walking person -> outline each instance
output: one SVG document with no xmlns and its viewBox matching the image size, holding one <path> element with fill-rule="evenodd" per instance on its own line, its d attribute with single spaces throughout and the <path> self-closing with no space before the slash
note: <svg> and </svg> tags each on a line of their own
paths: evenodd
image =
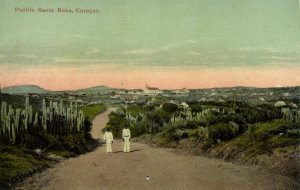
<svg viewBox="0 0 300 190">
<path fill-rule="evenodd" d="M 106 143 L 106 151 L 107 153 L 111 153 L 112 151 L 113 135 L 111 131 L 110 133 L 110 128 L 107 128 L 103 138 Z"/>
<path fill-rule="evenodd" d="M 126 152 L 130 152 L 130 142 L 131 134 L 129 129 L 127 125 L 125 125 L 122 131 L 122 137 L 124 141 L 124 150 L 125 154 Z"/>
</svg>

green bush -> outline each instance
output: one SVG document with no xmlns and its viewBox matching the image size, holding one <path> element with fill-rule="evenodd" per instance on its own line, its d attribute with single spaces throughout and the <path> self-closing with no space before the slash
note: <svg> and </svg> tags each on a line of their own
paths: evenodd
<svg viewBox="0 0 300 190">
<path fill-rule="evenodd" d="M 113 133 L 115 138 L 121 138 L 122 136 L 122 130 L 125 124 L 128 124 L 123 113 L 117 112 L 111 112 L 108 117 L 109 117 L 109 120 L 106 126 L 103 130 L 104 131 L 107 129 L 105 128 L 110 128 L 112 133 Z"/>
<path fill-rule="evenodd" d="M 300 144 L 300 138 L 291 138 L 286 135 L 281 135 L 283 136 L 275 136 L 270 139 L 269 142 L 271 148 L 276 148 L 292 146 L 296 146 Z"/>
<path fill-rule="evenodd" d="M 20 180 L 21 179 L 29 174 L 31 174 L 36 171 L 46 167 L 50 167 L 51 161 L 41 156 L 39 156 L 35 153 L 34 152 L 24 148 L 20 146 L 10 146 L 0 145 L 0 188 L 3 187 L 7 187 L 8 185 Z"/>
<path fill-rule="evenodd" d="M 174 125 L 170 125 L 172 126 L 169 126 L 163 131 L 162 136 L 164 138 L 169 142 L 173 141 L 178 142 L 180 139 L 181 135 L 178 131 L 178 128 Z"/>
<path fill-rule="evenodd" d="M 201 128 L 199 128 L 195 129 L 189 130 L 188 136 L 191 138 L 199 139 L 200 140 L 205 140 L 203 139 L 207 138 L 207 131 Z"/>
<path fill-rule="evenodd" d="M 231 125 L 224 123 L 220 123 L 209 127 L 208 130 L 209 134 L 209 138 L 213 139 L 214 142 L 218 141 L 216 140 L 218 139 L 224 141 L 229 140 L 233 138 L 234 138 L 235 134 L 233 127 Z"/>
<path fill-rule="evenodd" d="M 299 128 L 298 124 L 293 123 L 287 124 L 280 120 L 273 120 L 275 121 L 260 123 L 255 123 L 250 132 L 245 133 L 234 139 L 232 143 L 242 148 L 251 156 L 254 156 L 266 153 L 271 153 L 273 149 L 294 146 L 298 146 L 300 143 L 300 139 L 296 132 L 298 127 Z"/>
<path fill-rule="evenodd" d="M 186 124 L 186 128 L 189 129 L 196 129 L 198 127 L 198 123 L 195 121 L 188 121 Z"/>
<path fill-rule="evenodd" d="M 59 139 L 52 135 L 48 135 L 47 134 L 46 139 L 48 145 L 47 150 L 63 150 L 64 148 L 63 144 L 62 143 Z"/>
</svg>

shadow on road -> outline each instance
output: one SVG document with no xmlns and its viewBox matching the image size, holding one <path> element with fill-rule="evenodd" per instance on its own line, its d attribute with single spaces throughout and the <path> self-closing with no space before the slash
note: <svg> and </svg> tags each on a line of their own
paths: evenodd
<svg viewBox="0 0 300 190">
<path fill-rule="evenodd" d="M 144 149 L 134 149 L 136 150 L 132 150 L 131 152 L 142 151 Z"/>
<path fill-rule="evenodd" d="M 132 150 L 128 153 L 139 151 L 142 151 L 144 149 L 134 149 L 136 150 Z M 123 151 L 114 151 L 116 152 L 112 152 L 115 153 L 123 153 Z"/>
</svg>

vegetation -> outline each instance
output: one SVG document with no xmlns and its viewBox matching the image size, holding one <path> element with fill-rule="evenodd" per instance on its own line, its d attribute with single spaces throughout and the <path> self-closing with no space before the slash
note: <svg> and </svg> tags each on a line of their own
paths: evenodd
<svg viewBox="0 0 300 190">
<path fill-rule="evenodd" d="M 120 126 L 126 124 L 130 126 L 133 136 L 149 135 L 158 143 L 163 146 L 173 146 L 185 139 L 192 139 L 199 144 L 202 152 L 219 146 L 226 143 L 236 146 L 243 151 L 247 151 L 247 154 L 251 157 L 264 154 L 269 153 L 278 148 L 287 147 L 292 147 L 296 150 L 300 142 L 300 111 L 296 108 L 287 106 L 283 107 L 276 107 L 271 104 L 252 105 L 237 101 L 229 101 L 225 102 L 191 102 L 181 104 L 172 102 L 166 102 L 159 105 L 154 104 L 150 105 L 133 105 L 122 108 L 116 112 L 111 113 L 108 125 L 112 130 L 116 137 L 120 137 Z"/>
<path fill-rule="evenodd" d="M 0 145 L 0 181 L 0 187 L 5 187 L 9 186 L 13 183 L 22 179 L 22 178 L 42 169 L 50 166 L 53 161 L 37 154 L 33 151 L 26 149 L 22 146 Z"/>
<path fill-rule="evenodd" d="M 52 100 L 40 99 L 35 98 L 31 105 L 29 98 L 24 96 L 4 94 L 1 98 L 0 133 L 0 187 L 6 187 L 23 177 L 49 166 L 53 161 L 47 157 L 50 154 L 55 154 L 60 156 L 67 157 L 85 152 L 93 149 L 98 143 L 90 136 L 91 122 L 90 118 L 94 118 L 98 114 L 106 110 L 105 106 L 101 105 L 91 105 L 79 107 L 76 102 L 63 102 L 63 99 L 56 102 Z"/>
<path fill-rule="evenodd" d="M 231 143 L 240 147 L 251 154 L 251 156 L 256 156 L 265 153 L 269 153 L 278 148 L 294 146 L 295 147 L 300 144 L 300 122 L 294 123 L 291 122 L 287 123 L 281 120 L 274 120 L 274 121 L 262 123 L 256 123 L 253 127 L 251 131 L 240 136 L 232 141 Z"/>
<path fill-rule="evenodd" d="M 89 105 L 81 107 L 80 110 L 83 111 L 83 115 L 90 118 L 90 120 L 92 120 L 98 115 L 103 112 L 107 109 L 105 105 L 101 104 L 91 104 L 93 105 Z"/>
</svg>

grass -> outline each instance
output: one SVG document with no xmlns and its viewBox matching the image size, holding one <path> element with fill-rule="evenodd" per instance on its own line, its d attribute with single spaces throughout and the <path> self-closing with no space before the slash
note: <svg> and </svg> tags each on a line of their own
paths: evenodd
<svg viewBox="0 0 300 190">
<path fill-rule="evenodd" d="M 107 107 L 105 105 L 101 104 L 97 104 L 93 105 L 90 105 L 84 106 L 80 108 L 83 112 L 84 116 L 87 116 L 91 119 L 89 120 L 93 120 L 98 114 L 102 113 L 107 110 Z"/>
<path fill-rule="evenodd" d="M 49 167 L 53 161 L 50 160 L 42 156 L 37 155 L 37 154 L 30 150 L 24 148 L 20 146 L 15 146 L 1 145 L 0 148 L 0 187 L 8 187 L 13 183 L 19 180 L 28 175 L 43 169 L 44 168 Z"/>
<path fill-rule="evenodd" d="M 287 147 L 297 147 L 300 143 L 300 135 L 289 135 L 288 131 L 291 129 L 299 129 L 299 123 L 293 124 L 286 123 L 281 120 L 274 120 L 274 121 L 262 123 L 257 123 L 253 126 L 252 130 L 244 134 L 239 136 L 231 141 L 232 145 L 237 145 L 246 151 L 251 155 L 254 156 L 269 152 L 273 152 L 275 149 Z"/>
</svg>

